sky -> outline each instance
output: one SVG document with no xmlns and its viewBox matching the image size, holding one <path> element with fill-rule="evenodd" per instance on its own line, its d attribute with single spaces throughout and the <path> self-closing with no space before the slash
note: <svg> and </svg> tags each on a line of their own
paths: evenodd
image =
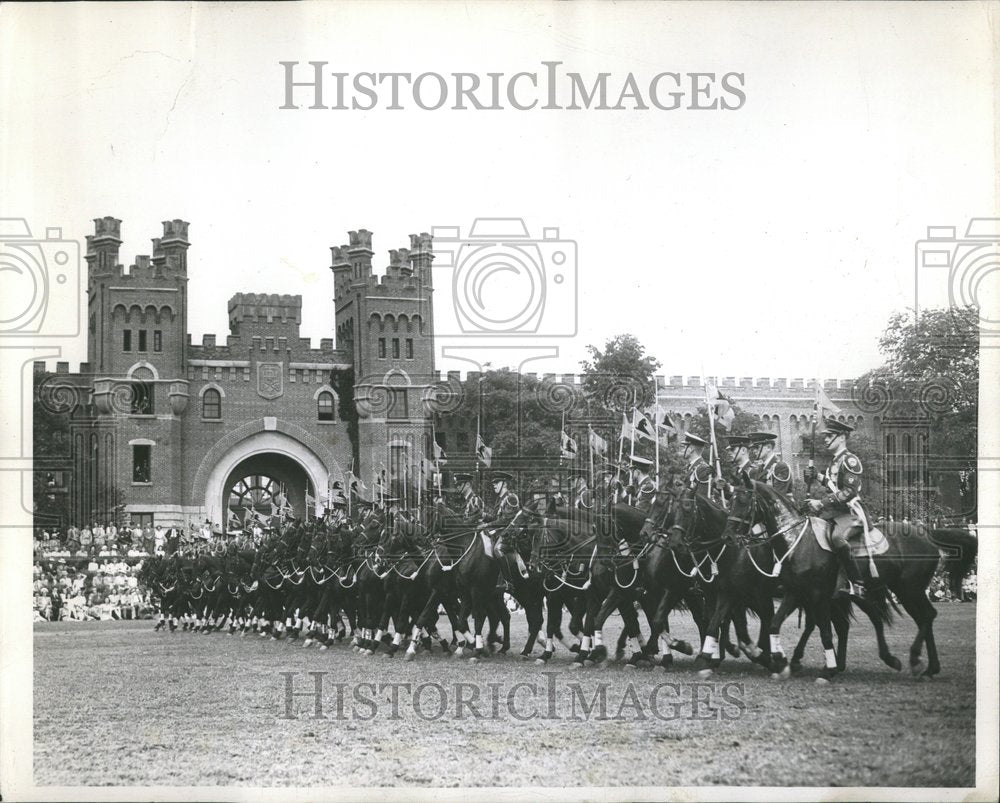
<svg viewBox="0 0 1000 803">
<path fill-rule="evenodd" d="M 329 246 L 344 243 L 351 228 L 373 230 L 377 268 L 388 264 L 388 249 L 408 245 L 408 234 L 451 226 L 464 238 L 476 218 L 521 218 L 533 238 L 555 228 L 564 246 L 540 245 L 536 277 L 546 288 L 541 333 L 506 340 L 468 335 L 439 338 L 439 369 L 475 367 L 468 360 L 511 366 L 537 356 L 526 370 L 574 373 L 590 345 L 630 331 L 663 363 L 662 374 L 847 378 L 880 364 L 877 342 L 889 316 L 942 287 L 918 284 L 913 249 L 931 224 L 964 228 L 971 217 L 998 215 L 995 165 L 992 16 L 985 4 L 879 4 L 324 4 L 265 4 L 4 4 L 1 48 L 5 120 L 0 133 L 0 217 L 26 219 L 37 237 L 49 226 L 81 241 L 99 215 L 123 219 L 122 263 L 148 252 L 165 219 L 191 221 L 189 328 L 195 338 L 228 332 L 226 300 L 238 291 L 294 293 L 304 296 L 302 334 L 316 340 L 334 334 Z M 747 101 L 738 110 L 419 110 L 292 110 L 284 109 L 284 61 L 327 61 L 329 72 L 542 72 L 546 60 L 590 78 L 607 71 L 614 87 L 630 72 L 644 80 L 661 72 L 742 73 Z M 506 310 L 517 309 L 523 276 L 490 273 L 483 291 Z M 456 303 L 447 268 L 438 267 L 435 301 L 439 323 Z M 82 340 L 64 343 L 64 359 L 85 359 Z M 552 255 L 566 253 L 556 286 Z"/>
</svg>

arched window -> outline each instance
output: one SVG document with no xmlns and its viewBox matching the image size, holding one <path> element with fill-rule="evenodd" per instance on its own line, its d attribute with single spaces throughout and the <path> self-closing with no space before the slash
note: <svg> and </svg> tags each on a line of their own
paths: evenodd
<svg viewBox="0 0 1000 803">
<path fill-rule="evenodd" d="M 324 391 L 319 394 L 317 398 L 318 412 L 318 421 L 335 421 L 334 397 L 330 392 Z"/>
<path fill-rule="evenodd" d="M 221 396 L 218 390 L 209 387 L 204 393 L 202 397 L 202 417 L 205 419 L 216 420 L 221 419 Z"/>
</svg>

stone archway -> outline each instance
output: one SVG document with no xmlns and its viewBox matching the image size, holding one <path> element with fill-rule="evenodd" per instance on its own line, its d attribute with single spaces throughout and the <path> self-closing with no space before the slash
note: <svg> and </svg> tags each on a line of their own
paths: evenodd
<svg viewBox="0 0 1000 803">
<path fill-rule="evenodd" d="M 251 471 L 268 462 L 285 465 L 283 472 L 288 473 L 287 465 L 293 464 L 301 470 L 304 480 L 301 484 L 295 483 L 296 493 L 302 493 L 302 504 L 293 503 L 298 511 L 304 510 L 304 491 L 311 486 L 313 495 L 319 498 L 324 496 L 329 479 L 343 481 L 343 471 L 327 450 L 325 455 L 319 454 L 314 444 L 308 444 L 285 431 L 253 425 L 259 422 L 249 422 L 208 451 L 196 475 L 192 498 L 204 501 L 203 516 L 211 521 L 213 525 L 225 526 L 228 518 L 228 496 L 234 476 L 240 473 L 241 465 Z M 244 437 L 232 437 L 237 433 Z"/>
</svg>

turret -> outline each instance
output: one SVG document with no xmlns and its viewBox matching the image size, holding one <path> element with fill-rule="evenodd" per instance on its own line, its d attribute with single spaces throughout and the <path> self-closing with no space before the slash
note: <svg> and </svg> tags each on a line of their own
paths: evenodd
<svg viewBox="0 0 1000 803">
<path fill-rule="evenodd" d="M 120 237 L 122 221 L 111 216 L 107 216 L 102 218 L 94 219 L 95 229 L 95 234 L 86 236 L 87 247 L 86 260 L 88 264 L 89 277 L 91 282 L 97 277 L 113 275 L 118 267 L 119 251 L 122 241 Z"/>
</svg>

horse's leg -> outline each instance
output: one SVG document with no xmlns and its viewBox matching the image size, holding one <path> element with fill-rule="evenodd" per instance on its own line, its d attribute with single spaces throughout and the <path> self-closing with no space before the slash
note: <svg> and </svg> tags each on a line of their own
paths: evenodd
<svg viewBox="0 0 1000 803">
<path fill-rule="evenodd" d="M 544 602 L 541 590 L 530 587 L 521 592 L 520 598 L 515 594 L 515 598 L 523 605 L 528 629 L 528 634 L 526 642 L 520 654 L 523 660 L 531 655 L 537 638 L 543 626 L 543 606 Z"/>
<path fill-rule="evenodd" d="M 546 633 L 543 653 L 536 660 L 536 664 L 545 664 L 551 659 L 554 653 L 554 637 L 561 624 L 562 612 L 562 595 L 559 591 L 546 594 Z"/>
<path fill-rule="evenodd" d="M 900 598 L 900 602 L 906 610 L 918 625 L 918 633 L 910 649 L 910 656 L 909 660 L 912 676 L 930 679 L 941 671 L 933 635 L 932 624 L 937 613 L 933 605 L 922 590 L 909 596 Z M 921 657 L 924 641 L 927 645 L 928 659 L 926 667 Z"/>
<path fill-rule="evenodd" d="M 819 630 L 824 652 L 825 666 L 816 682 L 829 682 L 839 671 L 833 639 L 833 630 L 831 624 L 831 600 L 833 589 L 827 590 L 821 587 L 815 595 L 819 598 L 814 599 L 814 608 L 817 626 Z"/>
<path fill-rule="evenodd" d="M 772 677 L 787 678 L 791 672 L 781 644 L 780 635 L 780 629 L 785 619 L 799 606 L 796 595 L 786 588 L 780 606 L 771 621 L 769 632 L 771 664 Z"/>
<path fill-rule="evenodd" d="M 705 630 L 705 635 L 701 651 L 695 660 L 695 668 L 704 677 L 711 675 L 714 668 L 718 667 L 721 662 L 721 653 L 719 641 L 722 624 L 727 621 L 732 606 L 732 602 L 727 591 L 720 589 L 716 591 L 714 609 Z"/>
<path fill-rule="evenodd" d="M 797 673 L 801 671 L 802 667 L 802 661 L 807 644 L 815 629 L 816 624 L 811 612 L 803 612 L 805 619 L 805 625 L 801 635 L 791 657 L 790 667 L 792 672 Z"/>
</svg>

